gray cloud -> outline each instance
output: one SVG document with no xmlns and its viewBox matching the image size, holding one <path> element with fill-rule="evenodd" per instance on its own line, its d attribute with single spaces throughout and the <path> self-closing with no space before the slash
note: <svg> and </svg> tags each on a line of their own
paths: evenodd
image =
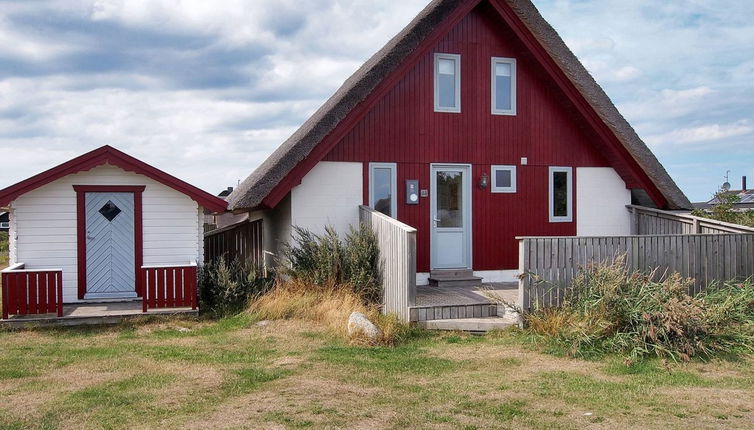
<svg viewBox="0 0 754 430">
<path fill-rule="evenodd" d="M 10 159 L 25 161 L 3 166 L 0 188 L 97 146 L 109 143 L 212 192 L 245 177 L 328 97 L 357 68 L 419 12 L 427 0 L 384 1 L 360 0 L 257 1 L 223 0 L 223 8 L 204 0 L 6 0 L 0 10 L 0 150 Z M 726 170 L 753 175 L 754 139 L 754 61 L 750 58 L 754 36 L 754 14 L 747 0 L 658 2 L 654 0 L 534 0 L 536 4 L 599 81 L 692 199 L 706 198 Z"/>
</svg>

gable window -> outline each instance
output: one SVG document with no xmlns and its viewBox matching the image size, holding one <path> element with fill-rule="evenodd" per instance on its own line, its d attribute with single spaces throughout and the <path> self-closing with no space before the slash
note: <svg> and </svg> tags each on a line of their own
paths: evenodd
<svg viewBox="0 0 754 430">
<path fill-rule="evenodd" d="M 375 210 L 393 218 L 397 218 L 397 196 L 396 163 L 369 163 L 369 206 Z"/>
<path fill-rule="evenodd" d="M 560 222 L 572 222 L 572 167 L 549 167 L 549 220 L 551 223 Z"/>
<path fill-rule="evenodd" d="M 10 222 L 0 222 L 0 229 L 8 229 L 10 224 L 8 223 Z"/>
<path fill-rule="evenodd" d="M 510 165 L 494 165 L 491 167 L 492 177 L 492 182 L 491 193 L 516 193 L 516 166 Z"/>
<path fill-rule="evenodd" d="M 434 83 L 434 110 L 437 112 L 460 112 L 460 102 L 461 98 L 460 87 L 460 55 L 454 54 L 446 54 L 436 53 L 434 61 L 435 80 Z"/>
<path fill-rule="evenodd" d="M 516 60 L 511 58 L 492 57 L 492 114 L 501 115 L 516 115 Z"/>
</svg>

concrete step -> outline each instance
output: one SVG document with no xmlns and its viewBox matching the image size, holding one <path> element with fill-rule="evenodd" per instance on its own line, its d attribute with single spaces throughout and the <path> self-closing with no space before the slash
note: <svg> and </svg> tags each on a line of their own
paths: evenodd
<svg viewBox="0 0 754 430">
<path fill-rule="evenodd" d="M 450 269 L 446 270 L 432 270 L 430 273 L 429 282 L 430 286 L 437 287 L 449 287 L 453 288 L 474 287 L 482 285 L 482 278 L 474 276 L 472 270 L 468 269 Z"/>
<path fill-rule="evenodd" d="M 430 270 L 430 278 L 439 279 L 447 279 L 464 278 L 468 278 L 473 277 L 473 271 L 470 269 L 443 269 L 439 270 Z"/>
<path fill-rule="evenodd" d="M 455 288 L 474 287 L 478 287 L 482 285 L 482 278 L 480 277 L 455 278 L 451 279 L 441 279 L 429 277 L 429 285 L 432 287 L 446 287 Z"/>
<path fill-rule="evenodd" d="M 498 330 L 507 328 L 518 324 L 517 320 L 506 317 L 485 317 L 483 318 L 444 319 L 438 320 L 433 320 L 419 321 L 417 324 L 421 327 L 432 330 L 464 331 L 471 332 L 487 332 L 493 330 Z"/>
</svg>

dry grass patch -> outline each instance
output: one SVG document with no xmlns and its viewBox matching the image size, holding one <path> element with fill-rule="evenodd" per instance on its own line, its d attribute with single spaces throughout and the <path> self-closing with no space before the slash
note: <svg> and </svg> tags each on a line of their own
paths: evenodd
<svg viewBox="0 0 754 430">
<path fill-rule="evenodd" d="M 248 311 L 257 318 L 268 320 L 293 319 L 306 320 L 328 328 L 343 338 L 349 338 L 347 325 L 350 315 L 354 312 L 359 312 L 364 314 L 382 330 L 382 337 L 374 341 L 361 336 L 351 337 L 351 342 L 355 344 L 368 345 L 392 345 L 408 331 L 408 326 L 401 323 L 394 317 L 381 315 L 376 305 L 366 304 L 363 299 L 348 286 L 333 284 L 326 286 L 314 286 L 306 282 L 294 280 L 278 283 L 272 290 L 252 303 Z"/>
</svg>

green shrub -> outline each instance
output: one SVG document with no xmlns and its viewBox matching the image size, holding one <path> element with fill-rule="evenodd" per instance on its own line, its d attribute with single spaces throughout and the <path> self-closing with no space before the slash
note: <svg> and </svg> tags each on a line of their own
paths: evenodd
<svg viewBox="0 0 754 430">
<path fill-rule="evenodd" d="M 686 361 L 694 357 L 708 358 L 717 353 L 728 353 L 738 351 L 754 352 L 754 284 L 750 281 L 709 287 L 706 291 L 692 296 L 688 294 L 691 281 L 674 274 L 656 283 L 651 275 L 627 271 L 621 260 L 611 265 L 589 266 L 576 277 L 562 304 L 558 307 L 536 309 L 524 315 L 529 330 L 553 340 L 570 354 L 584 356 L 596 353 L 613 353 L 628 354 L 631 359 L 654 355 L 660 357 Z"/>
<path fill-rule="evenodd" d="M 272 278 L 264 277 L 254 265 L 240 262 L 237 258 L 229 262 L 222 256 L 218 261 L 208 263 L 199 270 L 199 298 L 201 311 L 215 317 L 223 317 L 245 310 L 252 300 L 268 291 L 273 285 Z"/>
<path fill-rule="evenodd" d="M 360 225 L 357 229 L 352 228 L 343 242 L 332 227 L 327 227 L 324 234 L 319 235 L 298 227 L 294 227 L 293 242 L 284 247 L 283 253 L 287 265 L 283 268 L 285 273 L 293 279 L 299 281 L 304 281 L 318 287 L 348 286 L 366 302 L 375 303 L 380 300 L 381 290 L 379 278 L 379 251 L 375 234 L 368 226 Z"/>
<path fill-rule="evenodd" d="M 721 188 L 712 196 L 717 199 L 717 203 L 713 205 L 709 211 L 700 209 L 696 209 L 690 214 L 697 216 L 730 223 L 742 225 L 750 227 L 754 227 L 754 210 L 736 210 L 734 205 L 742 200 L 737 194 L 733 194 Z"/>
<path fill-rule="evenodd" d="M 0 232 L 0 265 L 4 265 L 7 264 L 9 257 L 8 253 L 9 251 L 9 240 L 7 232 Z"/>
</svg>

